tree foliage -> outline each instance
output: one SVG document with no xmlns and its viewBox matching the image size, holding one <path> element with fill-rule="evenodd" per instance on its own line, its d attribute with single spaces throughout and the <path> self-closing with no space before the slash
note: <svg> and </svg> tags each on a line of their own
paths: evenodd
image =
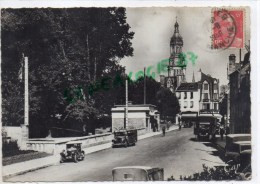
<svg viewBox="0 0 260 184">
<path fill-rule="evenodd" d="M 124 68 L 118 64 L 119 60 L 126 56 L 131 56 L 133 52 L 131 41 L 134 35 L 126 21 L 125 8 L 89 8 L 67 9 L 49 9 L 1 9 L 2 56 L 2 75 L 3 80 L 2 85 L 8 87 L 3 92 L 3 98 L 10 102 L 12 101 L 6 98 L 14 95 L 9 92 L 21 83 L 18 78 L 18 72 L 21 67 L 21 59 L 23 54 L 29 58 L 29 65 L 30 117 L 30 124 L 32 132 L 31 136 L 46 136 L 49 128 L 58 121 L 55 117 L 56 114 L 61 114 L 61 122 L 66 123 L 67 118 L 74 118 L 80 122 L 88 123 L 87 120 L 89 116 L 94 117 L 99 113 L 100 108 L 97 103 L 98 99 L 88 95 L 88 91 L 84 87 L 104 76 L 109 76 L 113 77 L 116 73 L 120 73 L 124 72 Z M 68 88 L 74 89 L 79 86 L 83 87 L 83 92 L 86 97 L 84 102 L 77 102 L 73 104 L 68 103 L 64 98 L 64 91 Z M 7 115 L 10 113 L 10 105 L 5 102 L 3 108 Z M 11 121 L 11 117 L 7 116 L 5 120 L 7 124 Z M 17 94 L 18 98 L 23 99 L 23 93 Z M 105 99 L 104 94 L 101 98 Z M 8 82 L 12 84 L 7 86 Z M 42 130 L 34 130 L 38 128 Z"/>
<path fill-rule="evenodd" d="M 219 167 L 213 168 L 208 167 L 203 164 L 203 170 L 202 172 L 194 173 L 193 175 L 187 176 L 180 176 L 180 180 L 195 181 L 207 181 L 218 180 L 216 181 L 225 180 L 235 180 L 238 178 L 238 174 L 233 170 L 226 172 L 223 167 Z M 175 180 L 175 179 L 172 175 L 169 179 L 168 177 L 168 181 Z"/>
</svg>

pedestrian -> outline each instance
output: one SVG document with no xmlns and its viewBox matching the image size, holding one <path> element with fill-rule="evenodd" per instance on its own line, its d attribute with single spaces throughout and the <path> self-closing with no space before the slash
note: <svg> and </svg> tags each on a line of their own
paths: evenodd
<svg viewBox="0 0 260 184">
<path fill-rule="evenodd" d="M 165 136 L 165 134 L 166 128 L 164 124 L 162 127 L 163 136 Z"/>
<path fill-rule="evenodd" d="M 182 122 L 180 115 L 178 118 L 179 128 L 180 131 L 181 129 L 181 124 L 182 126 L 181 120 Z"/>
<path fill-rule="evenodd" d="M 220 129 L 221 140 L 223 140 L 224 130 L 223 124 L 222 126 L 221 124 Z"/>
</svg>

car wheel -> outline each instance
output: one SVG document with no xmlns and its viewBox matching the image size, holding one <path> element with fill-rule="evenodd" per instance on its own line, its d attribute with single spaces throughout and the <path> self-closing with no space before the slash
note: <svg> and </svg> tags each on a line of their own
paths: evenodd
<svg viewBox="0 0 260 184">
<path fill-rule="evenodd" d="M 78 162 L 78 158 L 77 154 L 74 154 L 73 159 L 73 160 L 76 164 Z"/>
<path fill-rule="evenodd" d="M 84 160 L 85 156 L 85 154 L 83 150 L 81 153 L 81 160 Z"/>
</svg>

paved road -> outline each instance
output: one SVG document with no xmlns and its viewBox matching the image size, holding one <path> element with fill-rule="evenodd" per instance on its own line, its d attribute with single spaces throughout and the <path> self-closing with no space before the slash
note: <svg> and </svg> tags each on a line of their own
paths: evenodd
<svg viewBox="0 0 260 184">
<path fill-rule="evenodd" d="M 165 179 L 173 175 L 175 179 L 179 179 L 180 175 L 189 175 L 202 170 L 202 164 L 209 166 L 224 165 L 223 161 L 218 157 L 216 149 L 213 148 L 210 143 L 202 142 L 197 142 L 193 140 L 194 135 L 193 134 L 192 128 L 185 128 L 180 131 L 176 130 L 177 131 L 168 132 L 165 137 L 159 135 L 138 141 L 136 146 L 125 148 L 119 148 L 109 149 L 86 155 L 85 160 L 78 163 L 67 163 L 59 164 L 32 172 L 10 178 L 6 181 L 112 181 L 111 171 L 114 167 L 123 166 L 132 166 L 136 165 L 160 167 L 164 168 L 165 174 Z"/>
</svg>

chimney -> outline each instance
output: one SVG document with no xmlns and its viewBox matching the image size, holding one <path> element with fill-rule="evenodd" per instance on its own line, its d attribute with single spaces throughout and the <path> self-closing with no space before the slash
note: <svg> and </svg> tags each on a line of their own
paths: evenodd
<svg viewBox="0 0 260 184">
<path fill-rule="evenodd" d="M 235 54 L 230 54 L 229 59 L 229 64 L 230 64 L 234 65 L 236 62 L 236 58 Z"/>
<path fill-rule="evenodd" d="M 230 54 L 229 59 L 229 65 L 228 70 L 228 74 L 232 73 L 235 69 L 236 65 L 235 67 L 236 59 L 236 58 L 235 54 Z"/>
</svg>

